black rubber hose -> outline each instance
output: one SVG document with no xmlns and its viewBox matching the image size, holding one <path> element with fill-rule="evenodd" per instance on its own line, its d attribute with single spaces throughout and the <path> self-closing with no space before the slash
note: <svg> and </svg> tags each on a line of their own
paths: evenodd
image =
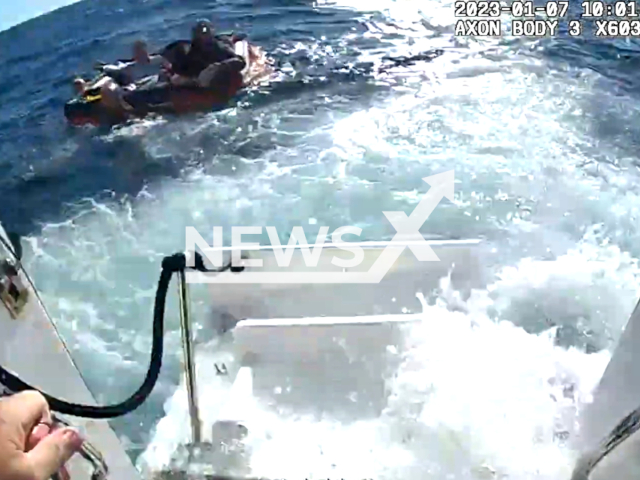
<svg viewBox="0 0 640 480">
<path fill-rule="evenodd" d="M 162 269 L 158 283 L 155 299 L 153 319 L 152 344 L 150 363 L 144 381 L 138 390 L 126 400 L 118 404 L 106 406 L 94 406 L 71 403 L 51 396 L 28 384 L 15 375 L 0 366 L 0 383 L 14 393 L 29 390 L 34 390 L 43 394 L 52 410 L 64 414 L 79 417 L 98 419 L 106 419 L 119 417 L 127 414 L 137 409 L 147 400 L 157 382 L 162 365 L 164 332 L 164 320 L 167 291 L 173 274 L 187 269 L 185 254 L 179 253 L 164 258 L 162 262 Z M 243 267 L 233 267 L 229 264 L 215 270 L 210 270 L 205 267 L 201 254 L 195 252 L 195 270 L 206 272 L 222 272 L 229 269 L 234 272 L 242 271 Z"/>
</svg>

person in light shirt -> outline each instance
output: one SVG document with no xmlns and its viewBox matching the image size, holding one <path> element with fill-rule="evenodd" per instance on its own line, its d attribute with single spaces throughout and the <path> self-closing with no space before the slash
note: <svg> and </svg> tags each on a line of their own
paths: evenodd
<svg viewBox="0 0 640 480">
<path fill-rule="evenodd" d="M 93 94 L 100 95 L 102 104 L 116 115 L 125 115 L 132 114 L 134 109 L 124 98 L 125 94 L 136 89 L 137 83 L 144 79 L 161 80 L 165 69 L 169 67 L 168 63 L 160 54 L 149 54 L 146 42 L 137 40 L 133 45 L 132 49 L 133 59 L 120 61 L 113 64 L 102 64 L 95 66 L 103 75 L 96 81 L 90 83 L 81 78 L 75 78 L 74 83 L 74 89 L 79 95 L 84 96 Z"/>
<path fill-rule="evenodd" d="M 160 54 L 149 54 L 145 41 L 136 41 L 133 45 L 132 52 L 133 58 L 129 60 L 120 61 L 115 64 L 107 65 L 102 65 L 98 67 L 101 72 L 112 78 L 121 86 L 130 86 L 146 78 L 161 74 L 163 69 L 169 67 L 168 63 Z"/>
</svg>

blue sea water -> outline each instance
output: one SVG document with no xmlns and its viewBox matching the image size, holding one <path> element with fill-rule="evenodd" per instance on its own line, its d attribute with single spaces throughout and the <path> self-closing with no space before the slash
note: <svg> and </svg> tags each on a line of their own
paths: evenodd
<svg viewBox="0 0 640 480">
<path fill-rule="evenodd" d="M 294 225 L 360 225 L 368 239 L 386 238 L 393 232 L 380 211 L 403 209 L 410 212 L 425 187 L 420 178 L 453 168 L 456 175 L 456 202 L 441 205 L 426 224 L 424 232 L 457 238 L 482 237 L 493 253 L 482 314 L 470 308 L 467 316 L 509 321 L 535 337 L 551 326 L 561 326 L 560 347 L 576 347 L 585 357 L 565 367 L 584 380 L 590 375 L 590 352 L 610 349 L 634 303 L 639 284 L 638 171 L 640 45 L 636 39 L 556 38 L 454 38 L 453 2 L 433 0 L 350 0 L 326 2 L 260 0 L 251 2 L 85 0 L 0 33 L 0 194 L 3 201 L 0 217 L 5 227 L 27 236 L 28 265 L 100 401 L 116 402 L 137 386 L 147 366 L 152 296 L 161 257 L 184 248 L 184 226 L 273 224 L 284 230 Z M 206 115 L 144 121 L 107 131 L 69 128 L 61 112 L 76 74 L 90 75 L 93 61 L 123 57 L 134 39 L 143 38 L 156 47 L 188 35 L 190 25 L 198 18 L 211 18 L 221 30 L 242 31 L 271 54 L 286 76 L 265 93 L 248 95 L 234 108 Z M 144 449 L 179 378 L 176 316 L 172 316 L 168 366 L 150 403 L 128 419 L 113 422 L 119 433 L 130 438 L 133 457 Z M 432 48 L 442 48 L 446 53 L 432 63 L 396 70 L 379 79 L 361 72 L 387 55 L 408 55 Z M 496 422 L 476 416 L 457 429 L 472 429 L 496 452 L 504 446 L 488 437 Z M 522 356 L 522 371 L 474 373 L 492 378 L 507 374 L 525 384 L 536 355 Z M 504 460 L 502 469 L 517 477 L 534 470 L 534 461 L 512 465 Z M 195 312 L 204 317 L 209 301 L 205 292 L 194 291 Z M 522 455 L 537 456 L 533 441 L 521 441 Z M 450 350 L 462 358 L 466 353 L 452 336 Z M 579 17 L 580 4 L 571 1 L 570 18 Z M 461 392 L 482 402 L 480 391 Z M 555 472 L 539 473 L 537 478 L 555 478 Z M 352 73 L 335 73 L 341 65 Z"/>
</svg>

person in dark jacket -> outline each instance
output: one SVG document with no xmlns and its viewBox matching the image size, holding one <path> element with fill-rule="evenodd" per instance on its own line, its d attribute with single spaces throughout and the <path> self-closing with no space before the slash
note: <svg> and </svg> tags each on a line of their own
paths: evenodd
<svg viewBox="0 0 640 480">
<path fill-rule="evenodd" d="M 242 82 L 241 72 L 245 68 L 246 63 L 242 56 L 236 53 L 230 42 L 217 38 L 214 34 L 214 29 L 210 22 L 202 20 L 198 22 L 192 30 L 192 37 L 188 52 L 179 56 L 172 63 L 172 71 L 173 75 L 171 82 L 175 85 L 194 85 L 204 88 L 230 88 L 239 86 Z"/>
</svg>

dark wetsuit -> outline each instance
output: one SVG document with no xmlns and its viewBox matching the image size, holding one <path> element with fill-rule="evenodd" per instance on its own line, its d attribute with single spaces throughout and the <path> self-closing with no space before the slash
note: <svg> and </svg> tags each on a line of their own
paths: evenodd
<svg viewBox="0 0 640 480">
<path fill-rule="evenodd" d="M 202 46 L 195 44 L 191 44 L 186 55 L 177 55 L 172 66 L 173 73 L 190 78 L 197 78 L 200 73 L 212 64 L 222 64 L 220 69 L 210 83 L 212 85 L 227 86 L 231 83 L 237 82 L 239 74 L 246 66 L 245 60 L 241 56 L 237 55 L 230 42 L 220 38 L 215 38 L 211 44 Z"/>
</svg>

